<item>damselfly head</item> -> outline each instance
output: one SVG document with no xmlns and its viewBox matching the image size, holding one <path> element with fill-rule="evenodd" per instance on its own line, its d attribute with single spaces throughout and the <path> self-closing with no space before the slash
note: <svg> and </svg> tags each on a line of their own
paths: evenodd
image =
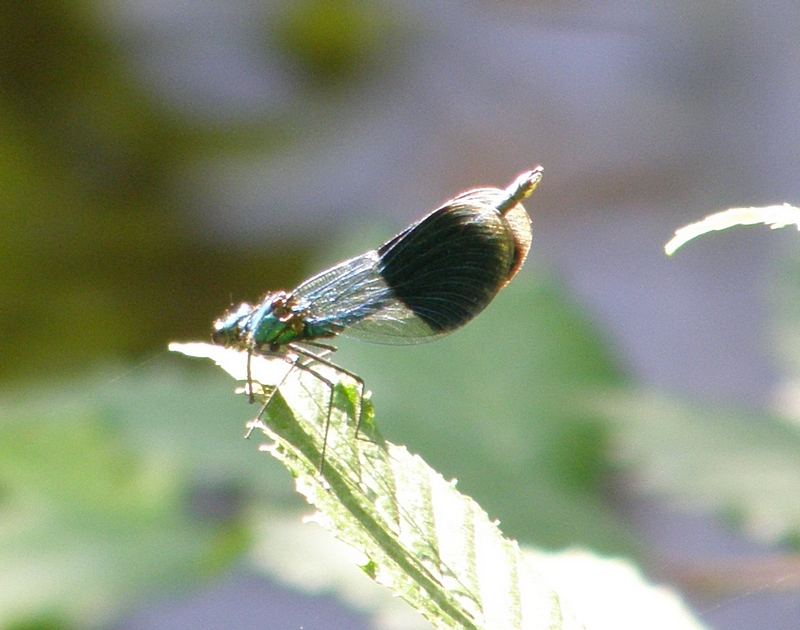
<svg viewBox="0 0 800 630">
<path fill-rule="evenodd" d="M 213 326 L 212 339 L 213 343 L 226 346 L 236 345 L 245 341 L 247 334 L 247 324 L 253 312 L 254 308 L 251 304 L 243 303 L 237 307 L 229 311 L 221 318 L 215 321 Z"/>
</svg>

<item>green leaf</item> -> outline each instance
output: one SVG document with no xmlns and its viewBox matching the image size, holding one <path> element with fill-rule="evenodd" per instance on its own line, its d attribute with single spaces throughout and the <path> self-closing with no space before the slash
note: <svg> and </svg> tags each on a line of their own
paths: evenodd
<svg viewBox="0 0 800 630">
<path fill-rule="evenodd" d="M 764 207 L 734 208 L 709 215 L 701 221 L 687 225 L 677 230 L 674 237 L 665 245 L 665 252 L 670 256 L 685 243 L 701 235 L 714 231 L 724 230 L 737 225 L 743 225 L 766 224 L 775 230 L 795 223 L 800 230 L 800 209 L 787 204 Z"/>
<path fill-rule="evenodd" d="M 791 420 L 795 426 L 800 426 L 800 256 L 795 248 L 783 252 L 776 270 L 770 274 L 772 313 L 772 317 L 769 323 L 771 347 L 779 365 L 781 379 L 776 388 L 773 398 L 775 409 L 781 417 Z"/>
<path fill-rule="evenodd" d="M 678 595 L 661 585 L 648 584 L 638 569 L 627 561 L 615 558 L 602 558 L 577 548 L 557 553 L 546 553 L 525 548 L 525 556 L 547 579 L 589 630 L 638 630 L 642 628 L 670 630 L 699 630 L 704 627 L 688 612 Z"/>
<path fill-rule="evenodd" d="M 557 597 L 526 564 L 516 543 L 503 538 L 497 527 L 472 500 L 464 496 L 416 456 L 381 439 L 375 427 L 368 397 L 360 400 L 357 386 L 340 384 L 333 389 L 307 371 L 296 370 L 291 378 L 284 378 L 291 365 L 285 360 L 252 356 L 250 368 L 253 380 L 266 385 L 282 383 L 263 417 L 253 423 L 275 442 L 267 449 L 288 468 L 296 480 L 296 487 L 319 511 L 314 519 L 364 555 L 361 566 L 371 577 L 405 599 L 438 628 L 557 628 L 580 627 L 560 607 Z M 211 358 L 241 381 L 247 376 L 247 353 L 204 344 L 172 344 L 169 349 Z M 313 367 L 334 383 L 341 375 L 325 365 Z M 356 436 L 358 409 L 363 405 L 360 435 Z M 334 408 L 327 428 L 329 401 Z M 326 458 L 322 466 L 322 446 L 326 445 Z"/>
<path fill-rule="evenodd" d="M 277 461 L 265 457 L 243 439 L 244 425 L 253 412 L 247 404 L 231 405 L 230 378 L 210 365 L 177 365 L 173 357 L 122 370 L 109 367 L 64 383 L 48 381 L 40 386 L 4 392 L 0 418 L 0 627 L 50 627 L 93 627 L 118 621 L 121 615 L 148 598 L 183 594 L 186 590 L 218 575 L 245 554 L 257 530 L 249 515 L 255 510 L 268 510 L 271 515 L 296 514 L 306 505 L 287 483 L 285 470 Z"/>
<path fill-rule="evenodd" d="M 360 553 L 359 565 L 371 577 L 403 598 L 438 628 L 508 628 L 552 629 L 585 627 L 538 570 L 537 561 L 527 562 L 516 542 L 503 537 L 498 527 L 473 500 L 457 492 L 455 485 L 427 466 L 420 457 L 382 439 L 376 428 L 369 396 L 363 398 L 353 379 L 327 365 L 313 365 L 313 370 L 336 386 L 332 388 L 308 369 L 291 369 L 290 359 L 252 356 L 250 370 L 253 379 L 265 388 L 259 397 L 271 396 L 269 404 L 250 425 L 260 428 L 273 442 L 263 448 L 283 462 L 295 478 L 297 489 L 319 510 L 312 518 Z M 247 379 L 247 353 L 204 344 L 171 344 L 171 350 L 214 359 L 237 380 Z M 687 614 L 681 627 L 693 627 Z M 323 447 L 326 454 L 321 466 Z"/>
<path fill-rule="evenodd" d="M 211 574 L 243 548 L 244 538 L 241 530 L 229 523 L 208 523 L 194 517 L 185 508 L 185 480 L 174 460 L 151 446 L 150 453 L 133 448 L 113 413 L 91 401 L 84 388 L 86 398 L 82 404 L 51 391 L 52 400 L 13 403 L 6 398 L 0 421 L 0 628 L 16 623 L 36 624 L 43 620 L 89 627 L 115 619 L 121 608 L 157 589 L 176 589 Z"/>
<path fill-rule="evenodd" d="M 626 391 L 597 398 L 597 409 L 616 425 L 614 438 L 618 463 L 633 471 L 635 483 L 643 493 L 665 497 L 678 508 L 699 513 L 713 513 L 737 521 L 754 537 L 767 542 L 800 538 L 800 433 L 793 427 L 775 418 L 732 413 L 681 404 L 662 395 Z"/>
</svg>

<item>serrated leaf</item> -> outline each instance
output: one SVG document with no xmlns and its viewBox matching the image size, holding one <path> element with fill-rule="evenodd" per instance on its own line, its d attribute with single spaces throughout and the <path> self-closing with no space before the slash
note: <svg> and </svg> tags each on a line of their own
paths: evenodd
<svg viewBox="0 0 800 630">
<path fill-rule="evenodd" d="M 358 388 L 345 376 L 324 365 L 313 367 L 337 385 L 332 389 L 306 370 L 297 370 L 287 378 L 277 377 L 289 365 L 284 358 L 268 359 L 254 355 L 251 365 L 252 378 L 268 388 L 280 384 L 269 406 L 254 423 L 274 442 L 264 448 L 282 461 L 296 479 L 296 487 L 318 510 L 314 520 L 362 554 L 359 564 L 368 575 L 406 600 L 438 628 L 555 629 L 584 627 L 537 570 L 524 557 L 516 542 L 503 537 L 498 527 L 472 499 L 458 493 L 453 484 L 427 466 L 420 457 L 382 439 L 375 426 L 369 398 L 359 401 Z M 171 345 L 171 349 L 210 358 L 231 366 L 231 374 L 240 378 L 246 374 L 247 353 L 202 344 Z M 359 402 L 363 404 L 359 434 L 355 435 Z M 326 460 L 321 468 L 321 452 L 327 435 Z M 333 412 L 327 429 L 328 405 L 332 402 Z"/>
<path fill-rule="evenodd" d="M 331 393 L 325 384 L 304 370 L 296 370 L 291 379 L 280 376 L 286 361 L 255 356 L 251 360 L 252 379 L 267 386 L 283 382 L 258 426 L 275 442 L 266 449 L 283 462 L 295 478 L 297 488 L 319 511 L 313 518 L 340 539 L 365 555 L 360 565 L 374 579 L 405 599 L 438 628 L 517 628 L 544 629 L 582 627 L 560 604 L 557 596 L 524 560 L 516 542 L 503 538 L 497 526 L 474 501 L 458 493 L 453 484 L 428 467 L 421 458 L 383 440 L 376 430 L 368 397 L 360 402 L 354 384 L 338 384 Z M 213 359 L 236 378 L 246 375 L 247 353 L 204 344 L 171 344 L 170 349 Z M 334 383 L 342 376 L 326 366 L 314 366 Z M 364 405 L 359 437 L 354 433 L 359 402 Z M 326 431 L 327 404 L 332 395 L 334 408 L 329 427 Z M 324 435 L 328 434 L 325 461 L 320 473 Z"/>
</svg>

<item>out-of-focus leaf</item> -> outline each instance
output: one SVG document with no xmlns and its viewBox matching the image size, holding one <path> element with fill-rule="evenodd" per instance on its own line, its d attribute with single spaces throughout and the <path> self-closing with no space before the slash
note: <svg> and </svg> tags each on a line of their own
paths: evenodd
<svg viewBox="0 0 800 630">
<path fill-rule="evenodd" d="M 320 87 L 339 87 L 375 66 L 377 61 L 389 46 L 401 22 L 395 15 L 391 4 L 368 2 L 361 0 L 297 0 L 281 7 L 276 15 L 272 15 L 269 24 L 271 37 L 275 39 L 281 50 L 303 74 L 304 79 L 312 81 L 318 93 Z"/>
<path fill-rule="evenodd" d="M 676 593 L 670 589 L 648 583 L 635 566 L 624 560 L 604 558 L 576 549 L 558 553 L 545 553 L 525 548 L 525 555 L 541 572 L 564 600 L 583 622 L 587 630 L 637 630 L 643 628 L 650 630 L 700 630 L 705 627 L 695 619 Z"/>
<path fill-rule="evenodd" d="M 0 629 L 23 623 L 33 628 L 52 621 L 53 627 L 86 627 L 109 622 L 147 597 L 182 591 L 218 573 L 243 554 L 252 535 L 247 515 L 253 503 L 275 515 L 298 512 L 305 504 L 292 492 L 285 469 L 257 451 L 255 443 L 244 441 L 245 423 L 256 411 L 244 402 L 232 405 L 230 380 L 214 369 L 179 369 L 161 360 L 128 372 L 109 369 L 65 383 L 54 383 L 2 394 L 0 424 Z"/>
<path fill-rule="evenodd" d="M 112 416 L 87 400 L 82 408 L 42 410 L 30 405 L 4 410 L 0 418 L 0 622 L 0 627 L 54 616 L 78 625 L 93 625 L 114 618 L 124 606 L 159 588 L 178 589 L 213 572 L 243 544 L 242 532 L 228 523 L 206 523 L 193 516 L 187 504 L 184 471 L 158 447 L 149 453 L 130 447 Z"/>
<path fill-rule="evenodd" d="M 771 275 L 771 285 L 773 316 L 770 322 L 772 349 L 780 365 L 781 379 L 777 385 L 773 397 L 774 406 L 778 414 L 800 426 L 800 248 L 796 247 L 787 251 L 777 264 L 775 271 Z"/>
<path fill-rule="evenodd" d="M 644 493 L 665 497 L 677 507 L 699 513 L 713 513 L 734 519 L 755 537 L 768 542 L 796 540 L 800 533 L 800 431 L 772 417 L 737 414 L 682 404 L 665 396 L 625 390 L 596 399 L 597 409 L 615 425 L 614 437 L 616 462 L 632 471 L 633 482 Z"/>
</svg>

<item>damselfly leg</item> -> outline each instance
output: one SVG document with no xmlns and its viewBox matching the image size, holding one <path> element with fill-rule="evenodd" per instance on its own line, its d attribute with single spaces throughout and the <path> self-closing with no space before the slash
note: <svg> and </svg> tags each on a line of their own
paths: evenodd
<svg viewBox="0 0 800 630">
<path fill-rule="evenodd" d="M 320 349 L 316 352 L 295 343 L 288 346 L 295 355 L 288 355 L 284 352 L 273 355 L 289 362 L 291 366 L 278 383 L 271 387 L 271 391 L 267 395 L 256 418 L 247 423 L 247 432 L 245 438 L 249 437 L 254 428 L 262 424 L 263 417 L 272 402 L 277 391 L 284 385 L 291 374 L 296 370 L 300 370 L 312 376 L 324 385 L 328 392 L 328 397 L 325 424 L 322 433 L 322 444 L 318 469 L 321 475 L 324 471 L 328 440 L 334 405 L 335 382 L 320 372 L 315 366 L 319 365 L 327 367 L 352 379 L 356 384 L 357 390 L 355 416 L 356 420 L 355 431 L 356 439 L 361 427 L 363 412 L 363 400 L 365 385 L 363 379 L 356 374 L 344 369 L 328 360 L 327 357 L 336 349 L 332 346 L 315 342 L 306 344 Z M 246 389 L 251 401 L 255 400 L 254 395 L 255 389 L 250 368 L 251 353 L 248 357 L 248 382 Z"/>
</svg>

